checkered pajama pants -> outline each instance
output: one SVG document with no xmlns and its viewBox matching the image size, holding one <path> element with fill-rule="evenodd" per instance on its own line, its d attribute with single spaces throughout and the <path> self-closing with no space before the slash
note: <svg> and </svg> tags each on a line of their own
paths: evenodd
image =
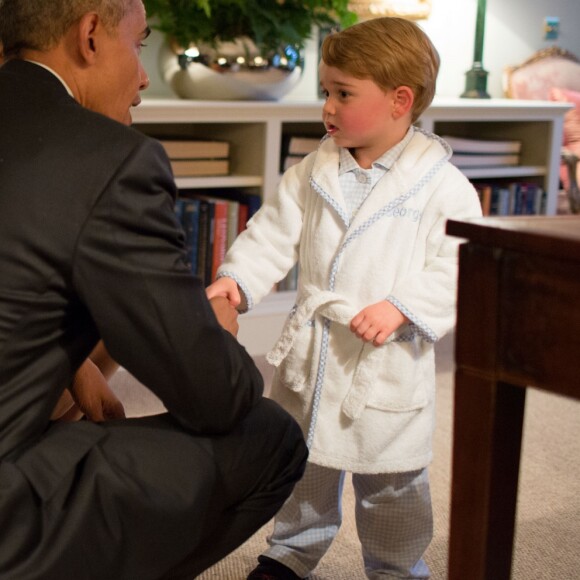
<svg viewBox="0 0 580 580">
<path fill-rule="evenodd" d="M 432 538 L 433 528 L 431 501 L 427 469 L 417 471 L 389 474 L 352 474 L 356 502 L 355 513 L 358 536 L 361 543 L 366 575 L 369 580 L 400 579 L 429 579 L 429 570 L 422 557 Z M 303 578 L 308 576 L 329 548 L 341 525 L 342 515 L 341 499 L 346 472 L 308 463 L 305 474 L 295 487 L 293 493 L 276 516 L 273 534 L 268 537 L 269 549 L 263 554 L 286 565 Z"/>
</svg>

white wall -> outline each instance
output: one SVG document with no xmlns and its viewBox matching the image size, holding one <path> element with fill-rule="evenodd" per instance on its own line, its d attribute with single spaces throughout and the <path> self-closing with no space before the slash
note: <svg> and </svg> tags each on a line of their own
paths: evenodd
<svg viewBox="0 0 580 580">
<path fill-rule="evenodd" d="M 501 79 L 504 67 L 521 63 L 537 50 L 553 45 L 560 46 L 580 57 L 580 0 L 487 0 L 483 63 L 485 69 L 489 72 L 487 88 L 491 97 L 502 97 Z M 439 51 L 442 61 L 438 84 L 437 94 L 441 96 L 458 96 L 463 92 L 465 84 L 465 72 L 472 67 L 477 0 L 432 0 L 432 12 L 430 18 L 418 22 L 428 34 Z M 316 99 L 317 89 L 317 42 L 314 38 L 308 44 L 305 52 L 306 64 L 303 79 L 287 98 L 292 99 Z M 146 97 L 174 96 L 161 80 L 157 68 L 157 57 L 161 36 L 155 31 L 143 52 L 143 60 L 152 81 Z M 560 37 L 554 41 L 546 41 L 543 37 L 543 25 L 545 16 L 555 16 L 560 18 Z"/>
</svg>

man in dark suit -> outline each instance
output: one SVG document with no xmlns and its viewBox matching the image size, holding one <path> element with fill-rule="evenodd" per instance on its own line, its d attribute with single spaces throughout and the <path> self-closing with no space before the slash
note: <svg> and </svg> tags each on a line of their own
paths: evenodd
<svg viewBox="0 0 580 580">
<path fill-rule="evenodd" d="M 0 0 L 0 35 L 5 61 L 0 68 L 0 572 L 1 580 L 119 580 L 190 579 L 237 547 L 275 514 L 302 473 L 307 453 L 302 435 L 293 420 L 274 403 L 262 397 L 263 381 L 251 358 L 236 340 L 237 314 L 223 298 L 208 302 L 202 284 L 187 268 L 182 232 L 173 213 L 176 190 L 167 158 L 160 144 L 129 128 L 131 107 L 139 104 L 139 92 L 149 84 L 138 54 L 148 32 L 142 0 Z M 104 345 L 113 358 L 161 398 L 169 413 L 128 420 L 97 367 L 87 358 L 98 343 Z M 49 419 L 66 386 L 90 421 L 54 422 Z"/>
</svg>

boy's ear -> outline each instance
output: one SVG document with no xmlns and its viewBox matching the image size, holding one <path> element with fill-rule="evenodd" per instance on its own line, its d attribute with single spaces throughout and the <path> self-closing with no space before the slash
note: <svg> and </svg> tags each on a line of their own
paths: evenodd
<svg viewBox="0 0 580 580">
<path fill-rule="evenodd" d="M 98 14 L 94 13 L 86 13 L 80 20 L 78 24 L 78 49 L 81 57 L 87 64 L 94 62 L 96 56 L 99 40 L 99 36 L 102 31 L 102 25 Z"/>
<path fill-rule="evenodd" d="M 395 119 L 397 119 L 411 112 L 414 101 L 414 94 L 411 88 L 406 86 L 399 86 L 394 91 L 394 100 L 393 115 Z"/>
</svg>

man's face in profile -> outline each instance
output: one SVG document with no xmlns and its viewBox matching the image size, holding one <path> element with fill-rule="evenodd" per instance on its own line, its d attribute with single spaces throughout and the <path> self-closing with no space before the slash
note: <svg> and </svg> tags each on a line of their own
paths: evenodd
<svg viewBox="0 0 580 580">
<path fill-rule="evenodd" d="M 132 121 L 130 108 L 139 104 L 141 100 L 139 92 L 149 86 L 149 79 L 141 62 L 140 57 L 143 42 L 150 32 L 146 20 L 145 10 L 141 0 L 127 0 L 128 6 L 128 11 L 115 30 L 105 33 L 101 33 L 100 45 L 102 52 L 100 56 L 99 67 L 95 73 L 103 77 L 97 80 L 102 89 L 94 103 L 88 103 L 89 107 L 127 125 Z"/>
</svg>

